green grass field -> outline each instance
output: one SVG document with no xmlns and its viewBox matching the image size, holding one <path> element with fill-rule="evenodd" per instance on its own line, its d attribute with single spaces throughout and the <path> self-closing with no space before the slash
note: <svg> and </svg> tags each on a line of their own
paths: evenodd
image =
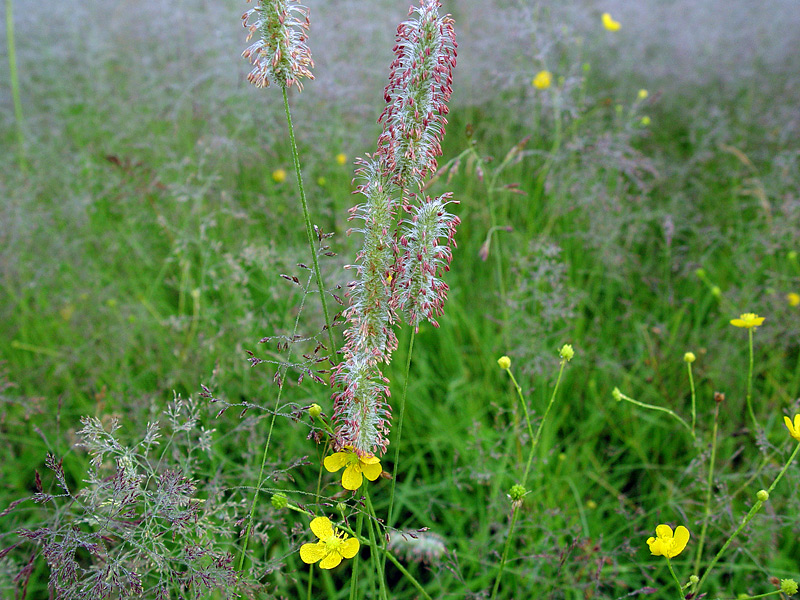
<svg viewBox="0 0 800 600">
<path fill-rule="evenodd" d="M 485 102 L 452 104 L 438 177 L 428 185 L 431 196 L 453 191 L 460 219 L 444 316 L 419 328 L 407 371 L 411 327 L 397 325 L 399 347 L 386 369 L 396 421 L 407 384 L 396 484 L 383 477 L 350 495 L 322 465 L 325 433 L 306 410 L 314 402 L 331 415 L 331 388 L 302 374 L 312 351 L 327 356 L 327 337 L 310 261 L 279 89 L 255 90 L 238 85 L 220 96 L 217 84 L 202 82 L 183 95 L 155 69 L 138 67 L 112 55 L 72 69 L 69 60 L 45 67 L 21 60 L 18 73 L 24 103 L 21 150 L 11 99 L 2 96 L 0 131 L 0 513 L 0 586 L 4 597 L 93 597 L 138 597 L 179 597 L 330 598 L 679 598 L 670 567 L 682 585 L 703 574 L 755 504 L 758 511 L 733 539 L 702 585 L 708 598 L 753 597 L 780 589 L 773 579 L 800 578 L 800 474 L 796 460 L 782 472 L 796 446 L 782 419 L 800 412 L 800 155 L 795 96 L 780 75 L 696 87 L 605 77 L 602 58 L 568 49 L 518 75 L 525 82 Z M 341 106 L 328 106 L 309 81 L 303 94 L 290 94 L 312 222 L 331 235 L 319 266 L 327 289 L 344 301 L 362 236 L 348 233 L 354 158 L 374 151 L 382 89 L 376 89 L 363 123 Z M 362 532 L 362 552 L 333 570 L 308 569 L 297 550 L 313 540 L 309 514 L 324 514 Z M 685 551 L 670 561 L 650 553 L 646 541 L 661 523 L 686 526 L 692 535 Z M 239 565 L 243 537 L 269 431 L 271 436 L 244 565 Z M 391 502 L 394 518 L 392 541 L 391 561 L 375 549 Z M 729 323 L 745 312 L 766 317 L 762 326 L 745 330 Z M 545 65 L 554 73 L 551 87 L 537 90 L 530 81 Z M 641 403 L 666 408 L 682 418 L 614 399 L 614 388 Z M 392 473 L 396 444 L 382 458 L 382 470 Z M 497 361 L 506 355 L 520 394 Z M 756 496 L 783 474 L 763 506 Z M 280 397 L 272 377 L 288 366 Z M 575 348 L 569 363 L 558 355 L 564 343 Z M 281 492 L 295 511 L 270 501 Z M 524 484 L 525 496 L 509 498 L 513 485 Z M 149 423 L 161 423 L 159 444 Z"/>
</svg>

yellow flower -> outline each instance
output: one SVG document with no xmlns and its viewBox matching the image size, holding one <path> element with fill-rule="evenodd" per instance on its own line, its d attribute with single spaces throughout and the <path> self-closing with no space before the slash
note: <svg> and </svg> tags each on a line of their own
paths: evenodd
<svg viewBox="0 0 800 600">
<path fill-rule="evenodd" d="M 319 566 L 323 569 L 331 569 L 339 565 L 343 558 L 351 559 L 359 552 L 360 544 L 357 538 L 348 538 L 347 534 L 334 529 L 329 519 L 323 516 L 314 518 L 310 524 L 311 531 L 319 538 L 319 542 L 303 544 L 300 549 L 300 558 L 307 564 L 312 564 L 321 561 Z"/>
<path fill-rule="evenodd" d="M 786 298 L 790 306 L 795 307 L 800 305 L 800 294 L 794 292 L 790 292 L 792 293 L 787 294 Z"/>
<path fill-rule="evenodd" d="M 761 325 L 765 319 L 764 317 L 760 317 L 756 314 L 752 313 L 747 313 L 739 315 L 741 316 L 737 319 L 734 319 L 729 322 L 736 327 L 745 328 L 751 328 L 756 327 Z"/>
<path fill-rule="evenodd" d="M 796 414 L 794 418 L 794 423 L 788 416 L 784 416 L 784 421 L 786 426 L 790 433 L 791 437 L 800 442 L 800 414 Z"/>
<path fill-rule="evenodd" d="M 272 177 L 273 181 L 277 183 L 281 183 L 285 181 L 287 175 L 285 170 L 281 168 L 272 171 Z"/>
<path fill-rule="evenodd" d="M 640 124 L 644 127 L 648 127 L 651 123 L 651 119 L 649 116 L 645 115 L 643 116 L 642 116 L 640 120 Z"/>
<path fill-rule="evenodd" d="M 648 95 L 648 90 L 644 89 L 640 89 L 637 94 L 639 100 L 643 100 L 647 98 L 649 94 Z"/>
<path fill-rule="evenodd" d="M 602 22 L 604 27 L 609 31 L 618 31 L 622 25 L 616 21 L 611 17 L 610 13 L 607 12 L 602 14 Z"/>
<path fill-rule="evenodd" d="M 347 157 L 344 153 L 340 153 L 336 155 L 335 159 L 338 165 L 344 165 L 347 161 Z"/>
<path fill-rule="evenodd" d="M 329 456 L 324 459 L 324 465 L 327 471 L 332 472 L 345 468 L 342 478 L 342 484 L 345 489 L 350 490 L 356 490 L 362 485 L 363 481 L 362 473 L 368 480 L 373 481 L 379 477 L 382 471 L 379 458 L 372 455 L 360 456 L 350 447 L 346 447 L 343 451 L 337 452 Z"/>
<path fill-rule="evenodd" d="M 652 555 L 672 558 L 679 555 L 685 548 L 688 542 L 690 535 L 688 529 L 682 525 L 677 527 L 673 536 L 673 530 L 669 525 L 661 524 L 656 527 L 656 537 L 650 537 L 647 542 Z"/>
<path fill-rule="evenodd" d="M 538 89 L 546 89 L 550 87 L 552 80 L 552 76 L 550 72 L 546 70 L 538 72 L 532 81 L 533 86 Z"/>
</svg>

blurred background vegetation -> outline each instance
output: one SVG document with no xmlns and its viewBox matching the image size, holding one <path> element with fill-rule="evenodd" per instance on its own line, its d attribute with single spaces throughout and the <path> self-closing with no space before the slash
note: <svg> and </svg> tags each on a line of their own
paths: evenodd
<svg viewBox="0 0 800 600">
<path fill-rule="evenodd" d="M 451 293 L 439 328 L 423 327 L 415 340 L 397 494 L 402 527 L 429 527 L 444 539 L 446 558 L 413 566 L 433 597 L 478 597 L 491 587 L 511 508 L 505 492 L 521 476 L 528 440 L 514 393 L 495 360 L 507 353 L 534 415 L 541 416 L 558 372 L 558 347 L 570 342 L 576 350 L 542 439 L 512 561 L 501 591 L 503 597 L 615 598 L 669 581 L 661 563 L 650 559 L 644 542 L 659 522 L 683 523 L 693 532 L 702 515 L 713 391 L 725 392 L 708 556 L 738 523 L 757 489 L 769 486 L 788 449 L 780 415 L 800 412 L 800 309 L 789 294 L 800 293 L 800 110 L 800 16 L 794 2 L 530 2 L 443 2 L 456 19 L 459 57 L 440 176 L 429 193 L 454 192 L 462 222 L 448 282 Z M 20 166 L 6 55 L 0 65 L 0 510 L 34 492 L 35 469 L 51 487 L 43 465 L 48 452 L 62 459 L 68 483 L 80 490 L 90 458 L 74 445 L 81 415 L 121 417 L 120 437 L 136 441 L 176 394 L 197 399 L 202 383 L 227 402 L 273 406 L 275 365 L 287 359 L 264 336 L 290 334 L 300 308 L 300 333 L 316 336 L 322 323 L 315 297 L 279 275 L 307 277 L 298 265 L 309 260 L 293 179 L 280 92 L 246 85 L 241 2 L 61 2 L 48 5 L 16 0 L 14 12 L 27 170 Z M 346 286 L 360 238 L 347 235 L 353 158 L 374 150 L 396 26 L 406 15 L 408 2 L 310 1 L 315 80 L 291 97 L 312 216 L 336 254 L 322 263 L 326 284 Z M 733 549 L 715 586 L 737 593 L 769 592 L 768 576 L 798 576 L 800 501 L 796 466 L 777 490 L 769 512 Z M 266 428 L 264 410 L 226 411 L 201 399 L 198 420 L 217 437 L 192 475 L 232 506 L 227 524 L 232 533 L 256 474 Z M 272 570 L 254 575 L 266 594 L 293 594 L 297 532 L 264 501 L 259 508 L 262 546 L 253 555 Z M 308 422 L 279 419 L 270 489 L 311 490 L 318 471 L 294 461 L 320 451 L 307 437 Z M 689 389 L 683 353 L 696 352 L 698 420 L 706 431 L 696 444 L 671 421 L 613 401 L 611 389 L 688 415 Z M 767 317 L 756 333 L 754 400 L 766 437 L 754 440 L 743 411 L 747 372 L 747 336 L 728 322 L 745 311 Z M 46 507 L 28 501 L 2 517 L 2 547 L 15 543 L 14 531 L 43 521 Z M 329 389 L 308 380 L 285 387 L 283 414 L 316 401 L 330 411 Z M 31 548 L 1 558 L 0 586 L 11 591 Z M 400 332 L 400 348 L 387 372 L 395 398 L 402 389 L 408 331 Z M 29 578 L 32 597 L 43 597 L 49 569 L 38 559 Z M 553 86 L 539 91 L 530 82 L 543 69 L 553 73 Z M 618 32 L 605 31 L 599 18 L 607 10 L 622 24 Z M 395 598 L 413 598 L 415 591 L 399 579 Z M 247 350 L 266 361 L 251 368 Z M 272 176 L 278 168 L 290 172 L 284 182 Z"/>
</svg>

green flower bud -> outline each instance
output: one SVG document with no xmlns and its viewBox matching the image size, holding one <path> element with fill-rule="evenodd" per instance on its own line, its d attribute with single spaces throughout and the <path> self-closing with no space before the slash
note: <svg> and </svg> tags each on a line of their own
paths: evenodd
<svg viewBox="0 0 800 600">
<path fill-rule="evenodd" d="M 312 418 L 317 418 L 321 415 L 322 410 L 321 406 L 315 403 L 313 403 L 309 408 L 308 410 L 309 414 Z"/>
<path fill-rule="evenodd" d="M 622 394 L 618 388 L 619 387 L 615 387 L 612 392 L 612 396 L 615 400 L 619 402 L 622 398 Z"/>
<path fill-rule="evenodd" d="M 792 595 L 798 592 L 798 584 L 795 580 L 791 579 L 781 579 L 780 584 L 781 592 L 788 595 Z"/>
<path fill-rule="evenodd" d="M 714 297 L 718 298 L 722 295 L 720 287 L 715 285 L 711 288 L 711 292 Z"/>
<path fill-rule="evenodd" d="M 764 491 L 763 489 L 758 491 L 756 495 L 757 499 L 761 502 L 765 502 L 768 501 L 769 497 L 769 493 L 765 490 Z"/>
<path fill-rule="evenodd" d="M 699 577 L 696 575 L 691 575 L 689 578 L 689 583 L 692 585 L 696 585 L 699 581 Z"/>
<path fill-rule="evenodd" d="M 275 493 L 271 498 L 271 503 L 274 508 L 278 510 L 284 509 L 288 506 L 289 502 L 287 497 L 282 493 Z"/>
<path fill-rule="evenodd" d="M 686 352 L 684 355 L 684 361 L 688 363 L 694 363 L 696 359 L 696 355 L 692 352 Z"/>
<path fill-rule="evenodd" d="M 510 364 L 511 364 L 510 358 L 507 356 L 501 356 L 497 361 L 499 367 L 502 369 L 506 370 L 510 368 Z"/>
<path fill-rule="evenodd" d="M 511 487 L 509 491 L 509 495 L 513 502 L 517 502 L 521 501 L 524 496 L 527 492 L 526 488 L 520 484 L 516 484 Z"/>
<path fill-rule="evenodd" d="M 336 505 L 336 509 L 339 513 L 344 514 L 347 508 L 347 505 L 343 502 L 338 502 Z"/>
<path fill-rule="evenodd" d="M 560 357 L 568 362 L 572 359 L 575 353 L 573 348 L 570 344 L 566 344 L 559 350 Z"/>
</svg>

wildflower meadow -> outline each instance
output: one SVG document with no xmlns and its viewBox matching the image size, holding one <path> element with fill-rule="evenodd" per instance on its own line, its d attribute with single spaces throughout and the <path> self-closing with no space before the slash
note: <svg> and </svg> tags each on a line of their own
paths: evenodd
<svg viewBox="0 0 800 600">
<path fill-rule="evenodd" d="M 800 573 L 800 141 L 800 14 L 791 0 L 761 3 L 478 0 L 201 0 L 37 3 L 6 0 L 0 94 L 0 598 L 29 599 L 581 599 L 741 599 L 797 596 Z"/>
</svg>

